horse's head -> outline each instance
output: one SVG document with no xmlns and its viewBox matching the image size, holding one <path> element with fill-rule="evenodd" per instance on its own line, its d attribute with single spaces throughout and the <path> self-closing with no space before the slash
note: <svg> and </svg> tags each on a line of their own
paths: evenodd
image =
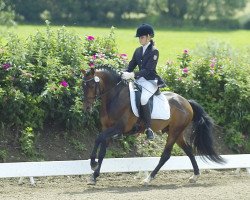
<svg viewBox="0 0 250 200">
<path fill-rule="evenodd" d="M 116 93 L 118 85 L 122 82 L 120 74 L 114 68 L 107 66 L 103 65 L 105 66 L 100 66 L 96 68 L 92 68 L 87 71 L 83 70 L 84 77 L 83 75 L 83 86 L 82 84 L 84 95 L 84 110 L 89 111 L 92 107 L 92 106 L 96 99 L 103 97 L 103 96 L 112 98 L 112 96 Z"/>
<path fill-rule="evenodd" d="M 83 81 L 82 86 L 84 94 L 84 109 L 85 111 L 89 111 L 91 109 L 94 102 L 100 94 L 100 79 L 99 77 L 95 75 L 95 70 L 94 68 L 90 68 L 92 69 L 85 71 L 84 69 L 83 72 L 84 76 L 83 77 Z"/>
</svg>

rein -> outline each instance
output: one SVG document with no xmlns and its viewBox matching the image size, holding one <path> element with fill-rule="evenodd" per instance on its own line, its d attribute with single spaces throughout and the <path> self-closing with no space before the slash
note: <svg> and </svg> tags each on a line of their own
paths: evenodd
<svg viewBox="0 0 250 200">
<path fill-rule="evenodd" d="M 97 82 L 94 76 L 93 78 L 92 78 L 88 80 L 83 80 L 85 85 L 86 83 L 94 80 L 95 84 L 95 96 L 93 97 L 84 97 L 86 100 L 91 99 L 97 100 L 98 99 L 103 96 L 107 94 L 112 90 L 118 86 L 122 81 L 122 80 L 118 82 L 115 86 L 108 90 L 103 92 L 102 94 L 100 91 L 101 91 L 100 88 L 100 84 L 98 80 Z M 99 90 L 99 96 L 98 94 L 97 94 L 97 90 Z"/>
</svg>

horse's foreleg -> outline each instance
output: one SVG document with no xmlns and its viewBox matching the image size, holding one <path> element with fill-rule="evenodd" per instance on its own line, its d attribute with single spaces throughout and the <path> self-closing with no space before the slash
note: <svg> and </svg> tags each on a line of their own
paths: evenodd
<svg viewBox="0 0 250 200">
<path fill-rule="evenodd" d="M 100 174 L 101 165 L 106 153 L 106 149 L 107 147 L 105 133 L 104 135 L 103 133 L 99 135 L 95 142 L 95 145 L 92 151 L 91 156 L 91 163 L 90 161 L 91 168 L 94 172 L 91 176 L 88 183 L 89 185 L 93 185 L 96 184 L 96 179 Z M 100 148 L 98 156 L 98 162 L 94 159 L 96 159 L 96 156 L 99 145 L 100 145 Z"/>
<path fill-rule="evenodd" d="M 96 182 L 96 178 L 100 175 L 100 171 L 103 160 L 106 154 L 107 144 L 107 139 L 108 139 L 114 135 L 121 132 L 122 133 L 121 129 L 116 128 L 114 127 L 115 128 L 110 128 L 101 133 L 96 140 L 94 148 L 91 155 L 91 167 L 94 172 L 91 177 L 88 184 L 95 184 Z M 99 144 L 100 146 L 100 147 L 98 155 L 98 162 L 95 161 L 97 151 Z"/>
<path fill-rule="evenodd" d="M 98 167 L 98 162 L 95 161 L 97 152 L 99 146 L 102 141 L 101 136 L 99 136 L 95 141 L 95 142 L 90 158 L 90 162 L 91 168 L 94 172 Z"/>
<path fill-rule="evenodd" d="M 107 141 L 105 139 L 101 144 L 98 156 L 98 161 L 97 168 L 94 170 L 93 177 L 95 181 L 96 179 L 100 174 L 100 171 L 103 160 L 106 154 L 107 145 Z"/>
</svg>

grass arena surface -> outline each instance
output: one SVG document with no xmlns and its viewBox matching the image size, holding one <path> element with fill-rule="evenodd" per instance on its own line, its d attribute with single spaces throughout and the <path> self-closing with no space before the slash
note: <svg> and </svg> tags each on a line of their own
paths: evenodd
<svg viewBox="0 0 250 200">
<path fill-rule="evenodd" d="M 202 170 L 199 180 L 194 184 L 188 182 L 188 178 L 192 175 L 192 171 L 161 171 L 153 181 L 148 186 L 140 185 L 143 178 L 135 179 L 137 173 L 114 173 L 102 174 L 95 186 L 86 185 L 88 176 L 49 177 L 35 178 L 36 186 L 32 186 L 28 183 L 29 179 L 25 179 L 25 183 L 22 185 L 18 185 L 18 178 L 8 179 L 0 179 L 0 192 L 1 200 L 31 200 L 35 199 L 40 200 L 44 199 L 49 200 L 66 200 L 70 199 L 77 200 L 95 200 L 99 199 L 118 200 L 161 200 L 165 199 L 192 200 L 196 199 L 203 200 L 211 199 L 216 200 L 226 199 L 227 200 L 246 200 L 250 199 L 250 192 L 249 188 L 250 182 L 250 175 L 245 170 L 241 170 L 237 175 L 234 170 Z"/>
<path fill-rule="evenodd" d="M 240 53 L 241 51 L 245 53 L 250 50 L 250 41 L 249 39 L 250 31 L 246 30 L 221 30 L 199 29 L 163 29 L 155 28 L 155 37 L 156 47 L 160 50 L 159 65 L 161 66 L 165 65 L 168 60 L 176 60 L 177 55 L 182 53 L 184 49 L 193 50 L 195 49 L 197 45 L 204 45 L 208 42 L 215 41 L 220 42 L 224 42 L 228 44 L 234 49 L 235 49 Z M 116 27 L 115 32 L 116 40 L 118 47 L 119 52 L 128 54 L 129 60 L 132 56 L 135 48 L 139 46 L 138 38 L 134 38 L 135 34 L 136 28 L 122 28 Z M 0 36 L 5 34 L 7 32 L 15 33 L 22 38 L 26 39 L 29 34 L 35 34 L 37 30 L 46 32 L 46 26 L 19 25 L 8 29 L 0 26 Z M 110 32 L 110 28 L 77 27 L 70 26 L 66 26 L 66 30 L 70 31 L 79 35 L 85 38 L 86 35 L 101 36 L 108 36 Z M 51 26 L 52 30 L 57 30 L 63 26 Z"/>
</svg>

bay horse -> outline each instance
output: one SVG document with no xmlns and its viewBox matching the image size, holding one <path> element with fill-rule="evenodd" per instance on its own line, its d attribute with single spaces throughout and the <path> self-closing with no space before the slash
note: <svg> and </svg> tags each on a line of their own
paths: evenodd
<svg viewBox="0 0 250 200">
<path fill-rule="evenodd" d="M 107 141 L 116 135 L 123 134 L 131 134 L 135 126 L 138 124 L 139 118 L 133 114 L 130 104 L 130 100 L 129 87 L 126 81 L 122 81 L 120 74 L 114 68 L 107 66 L 100 66 L 96 68 L 92 68 L 87 71 L 83 70 L 83 80 L 82 84 L 84 96 L 84 110 L 88 111 L 92 108 L 93 104 L 96 100 L 100 100 L 100 106 L 99 110 L 101 125 L 101 133 L 97 136 L 90 158 L 90 164 L 91 168 L 94 172 L 91 176 L 88 184 L 96 184 L 97 178 L 100 174 L 101 166 L 106 153 Z M 170 157 L 172 148 L 175 143 L 182 148 L 192 163 L 194 173 L 189 179 L 190 182 L 195 182 L 198 178 L 200 174 L 199 169 L 193 151 L 195 151 L 204 158 L 217 163 L 222 163 L 224 162 L 223 158 L 216 153 L 213 144 L 212 129 L 213 131 L 213 121 L 199 104 L 193 100 L 187 100 L 183 97 L 175 93 L 167 92 L 164 94 L 169 101 L 170 109 L 170 118 L 167 120 L 152 120 L 152 130 L 155 132 L 159 131 L 166 132 L 168 135 L 165 147 L 161 156 L 158 164 L 155 168 L 144 181 L 145 184 L 149 183 L 156 175 L 160 169 Z M 191 126 L 189 141 L 187 141 L 184 136 L 184 131 L 190 129 Z M 145 129 L 142 121 L 140 124 L 141 129 L 136 131 L 139 133 L 144 132 Z M 98 160 L 96 161 L 98 148 Z"/>
</svg>

